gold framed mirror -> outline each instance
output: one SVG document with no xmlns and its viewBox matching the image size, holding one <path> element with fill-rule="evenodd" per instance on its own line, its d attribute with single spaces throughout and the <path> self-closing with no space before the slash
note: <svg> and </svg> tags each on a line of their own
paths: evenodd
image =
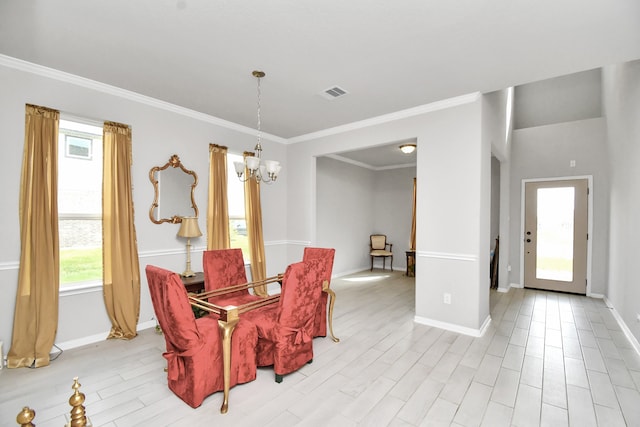
<svg viewBox="0 0 640 427">
<path fill-rule="evenodd" d="M 178 154 L 173 154 L 167 163 L 162 166 L 157 166 L 152 168 L 148 174 L 154 188 L 154 200 L 149 211 L 149 215 L 152 222 L 158 224 L 168 222 L 173 224 L 182 222 L 182 217 L 198 217 L 198 209 L 194 197 L 194 193 L 198 180 L 197 175 L 194 171 L 186 169 L 180 160 Z"/>
</svg>

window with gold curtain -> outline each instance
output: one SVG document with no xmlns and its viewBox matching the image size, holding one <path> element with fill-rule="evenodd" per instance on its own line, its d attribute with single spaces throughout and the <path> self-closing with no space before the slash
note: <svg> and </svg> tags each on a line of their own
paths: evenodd
<svg viewBox="0 0 640 427">
<path fill-rule="evenodd" d="M 103 252 L 104 278 L 103 289 L 105 304 L 112 326 L 108 338 L 132 339 L 136 336 L 140 305 L 140 277 L 132 194 L 131 167 L 132 160 L 131 129 L 126 125 L 105 121 L 103 132 L 103 153 L 104 157 L 103 180 Z"/>
<path fill-rule="evenodd" d="M 245 212 L 251 264 L 250 264 L 252 279 L 254 281 L 262 280 L 266 278 L 266 263 L 264 249 L 264 244 L 260 196 L 260 184 L 254 179 L 248 179 L 245 183 Z M 264 296 L 268 296 L 266 285 L 254 288 L 255 295 Z M 244 157 L 253 155 L 253 153 L 248 152 L 244 152 Z M 245 176 L 249 176 L 248 171 L 245 171 Z"/>
<path fill-rule="evenodd" d="M 229 221 L 227 191 L 227 147 L 214 144 L 209 144 L 209 189 L 207 223 L 207 249 L 226 249 L 230 247 Z"/>
<path fill-rule="evenodd" d="M 57 168 L 59 111 L 27 104 L 25 122 L 25 135 L 19 205 L 21 252 L 11 347 L 7 355 L 7 364 L 8 368 L 48 366 L 50 362 L 49 354 L 54 344 L 58 321 L 59 261 L 57 188 Z"/>
</svg>

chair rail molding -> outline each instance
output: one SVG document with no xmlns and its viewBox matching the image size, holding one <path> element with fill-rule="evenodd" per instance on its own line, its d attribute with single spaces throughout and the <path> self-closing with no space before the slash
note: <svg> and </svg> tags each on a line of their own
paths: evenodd
<svg viewBox="0 0 640 427">
<path fill-rule="evenodd" d="M 426 251 L 417 251 L 416 254 L 419 257 L 439 259 L 457 260 L 464 261 L 478 261 L 478 256 L 473 254 L 451 253 L 440 252 Z"/>
</svg>

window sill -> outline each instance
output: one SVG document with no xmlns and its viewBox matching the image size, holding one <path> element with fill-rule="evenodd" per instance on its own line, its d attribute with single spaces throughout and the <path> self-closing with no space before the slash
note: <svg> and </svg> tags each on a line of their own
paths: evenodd
<svg viewBox="0 0 640 427">
<path fill-rule="evenodd" d="M 101 292 L 103 287 L 102 281 L 93 281 L 91 282 L 87 282 L 77 283 L 65 285 L 61 285 L 59 292 L 59 296 L 62 297 L 77 295 L 96 292 Z"/>
</svg>

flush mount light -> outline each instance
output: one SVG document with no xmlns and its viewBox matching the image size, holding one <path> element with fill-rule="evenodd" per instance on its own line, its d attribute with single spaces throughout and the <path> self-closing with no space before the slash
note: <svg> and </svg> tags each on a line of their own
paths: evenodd
<svg viewBox="0 0 640 427">
<path fill-rule="evenodd" d="M 415 151 L 416 149 L 416 144 L 414 143 L 407 143 L 399 146 L 400 149 L 403 153 L 408 154 L 409 154 Z"/>
</svg>

